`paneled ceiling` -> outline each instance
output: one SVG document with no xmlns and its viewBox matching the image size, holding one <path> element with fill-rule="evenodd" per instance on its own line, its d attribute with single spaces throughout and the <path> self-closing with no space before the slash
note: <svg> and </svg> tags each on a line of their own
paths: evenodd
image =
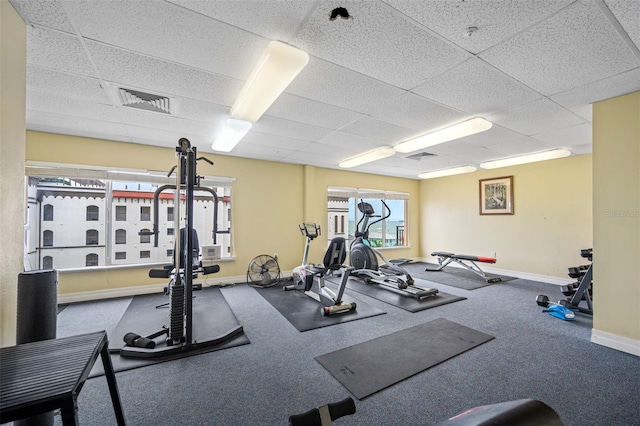
<svg viewBox="0 0 640 426">
<path fill-rule="evenodd" d="M 389 147 L 410 138 L 478 116 L 495 123 L 489 131 L 452 141 L 420 151 L 402 154 L 356 167 L 354 171 L 416 179 L 420 173 L 563 147 L 578 155 L 591 153 L 591 103 L 640 90 L 640 0 L 228 0 L 109 1 L 9 0 L 28 25 L 27 80 L 27 129 L 174 148 L 179 138 L 187 136 L 200 152 L 213 152 L 210 146 L 259 56 L 270 40 L 279 40 L 306 51 L 311 57 L 306 67 L 229 155 L 338 169 L 338 162 L 379 147 Z M 170 113 L 133 109 L 122 104 L 121 89 L 169 97 Z M 346 8 L 351 18 L 329 20 L 332 9 Z"/>
</svg>

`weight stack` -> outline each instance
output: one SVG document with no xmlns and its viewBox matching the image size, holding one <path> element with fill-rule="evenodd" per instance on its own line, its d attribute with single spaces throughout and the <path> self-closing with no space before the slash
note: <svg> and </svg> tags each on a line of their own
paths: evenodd
<svg viewBox="0 0 640 426">
<path fill-rule="evenodd" d="M 57 293 L 58 275 L 56 270 L 36 270 L 20 273 L 18 277 L 17 296 L 17 320 L 16 343 L 21 344 L 56 338 L 57 320 Z M 54 424 L 54 411 L 13 422 L 17 426 L 50 426 Z"/>
</svg>

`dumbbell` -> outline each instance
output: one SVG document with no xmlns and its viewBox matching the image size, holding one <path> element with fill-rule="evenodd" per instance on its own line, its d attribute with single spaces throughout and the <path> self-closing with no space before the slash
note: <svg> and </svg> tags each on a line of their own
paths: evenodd
<svg viewBox="0 0 640 426">
<path fill-rule="evenodd" d="M 551 303 L 547 295 L 538 295 L 536 299 L 537 304 L 542 307 L 548 307 L 550 304 Z"/>
<path fill-rule="evenodd" d="M 580 283 L 579 282 L 575 282 L 561 287 L 561 291 L 563 295 L 568 296 L 572 296 L 576 291 Z"/>
</svg>

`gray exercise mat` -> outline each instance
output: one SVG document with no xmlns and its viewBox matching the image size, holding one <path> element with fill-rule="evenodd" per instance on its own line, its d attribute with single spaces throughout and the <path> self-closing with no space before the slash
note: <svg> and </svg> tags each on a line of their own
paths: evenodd
<svg viewBox="0 0 640 426">
<path fill-rule="evenodd" d="M 418 278 L 467 290 L 472 290 L 508 281 L 518 279 L 515 277 L 487 273 L 488 278 L 500 278 L 500 281 L 495 283 L 489 283 L 483 278 L 475 273 L 463 268 L 454 266 L 448 266 L 440 271 L 426 270 L 427 268 L 434 269 L 439 265 L 429 263 L 418 262 L 402 265 L 404 269 L 408 271 L 414 278 Z"/>
<path fill-rule="evenodd" d="M 457 296 L 440 291 L 436 295 L 423 299 L 418 299 L 410 295 L 399 290 L 392 289 L 388 289 L 377 284 L 368 284 L 359 278 L 350 277 L 346 288 L 400 308 L 410 312 L 416 312 L 467 299 L 461 296 Z M 425 288 L 431 288 L 430 283 L 419 280 L 414 280 L 416 285 Z"/>
<path fill-rule="evenodd" d="M 109 348 L 113 365 L 116 372 L 128 370 L 158 363 L 246 344 L 250 343 L 248 337 L 242 332 L 214 345 L 204 345 L 182 352 L 150 358 L 123 357 L 118 352 L 124 345 L 123 336 L 130 331 L 140 335 L 148 335 L 168 324 L 169 308 L 155 308 L 169 301 L 169 296 L 162 294 L 148 294 L 134 297 L 118 324 L 109 336 Z M 192 301 L 193 342 L 206 342 L 241 326 L 219 288 L 212 287 L 193 292 L 194 297 Z M 90 377 L 98 376 L 104 374 L 102 363 L 97 362 L 92 370 Z M 163 337 L 159 337 L 155 341 L 162 342 Z M 160 342 L 158 346 L 167 345 Z"/>
<path fill-rule="evenodd" d="M 385 312 L 358 299 L 350 294 L 344 294 L 343 299 L 345 303 L 356 302 L 356 308 L 354 311 L 338 314 L 331 316 L 323 316 L 320 312 L 322 305 L 308 296 L 297 290 L 287 291 L 283 291 L 282 287 L 286 284 L 291 284 L 291 281 L 285 283 L 281 283 L 269 288 L 256 288 L 256 291 L 267 301 L 297 329 L 302 332 L 315 329 L 384 314 Z M 329 284 L 333 291 L 337 289 Z"/>
<path fill-rule="evenodd" d="M 357 398 L 362 399 L 451 358 L 493 339 L 492 336 L 445 319 L 440 318 L 410 328 L 316 357 L 316 360 Z"/>
</svg>

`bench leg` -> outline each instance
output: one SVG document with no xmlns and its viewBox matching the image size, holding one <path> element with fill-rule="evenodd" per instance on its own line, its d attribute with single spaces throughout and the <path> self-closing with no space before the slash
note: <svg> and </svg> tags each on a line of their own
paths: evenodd
<svg viewBox="0 0 640 426">
<path fill-rule="evenodd" d="M 105 372 L 105 376 L 107 381 L 112 402 L 118 426 L 125 426 L 125 421 L 118 389 L 115 375 L 108 349 L 108 345 L 105 345 L 101 351 L 101 356 Z"/>
<path fill-rule="evenodd" d="M 62 422 L 64 426 L 74 426 L 79 424 L 77 413 L 77 398 L 75 394 L 70 397 L 65 399 L 61 406 L 61 412 Z"/>
</svg>

